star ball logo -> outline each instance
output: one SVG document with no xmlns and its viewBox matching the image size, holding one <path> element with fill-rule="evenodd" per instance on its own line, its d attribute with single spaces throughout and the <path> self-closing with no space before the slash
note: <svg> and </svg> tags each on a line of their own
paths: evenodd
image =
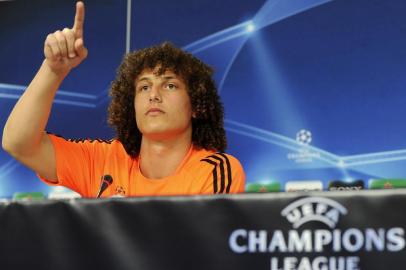
<svg viewBox="0 0 406 270">
<path fill-rule="evenodd" d="M 378 252 L 398 252 L 404 249 L 405 245 L 404 231 L 403 227 L 381 228 L 350 228 L 342 229 L 336 228 L 340 220 L 348 214 L 348 210 L 341 204 L 331 199 L 320 197 L 305 197 L 292 202 L 281 211 L 281 216 L 286 219 L 293 229 L 284 228 L 273 230 L 255 230 L 242 228 L 232 231 L 229 237 L 229 247 L 235 254 L 253 254 L 257 253 L 264 254 L 268 253 L 273 255 L 269 260 L 271 270 L 356 270 L 360 269 L 360 260 L 359 253 Z M 298 229 L 308 223 L 312 225 L 317 229 Z"/>
<path fill-rule="evenodd" d="M 303 129 L 301 129 L 296 135 L 296 141 L 300 143 L 301 144 L 307 145 L 311 143 L 312 139 L 312 135 L 310 131 Z"/>
<path fill-rule="evenodd" d="M 297 163 L 309 163 L 313 161 L 313 158 L 320 158 L 320 153 L 316 151 L 312 151 L 310 147 L 310 143 L 313 141 L 312 134 L 309 130 L 304 129 L 300 129 L 296 134 L 296 141 L 300 147 L 298 148 L 296 152 L 292 152 L 287 154 L 287 158 L 296 162 Z"/>
</svg>

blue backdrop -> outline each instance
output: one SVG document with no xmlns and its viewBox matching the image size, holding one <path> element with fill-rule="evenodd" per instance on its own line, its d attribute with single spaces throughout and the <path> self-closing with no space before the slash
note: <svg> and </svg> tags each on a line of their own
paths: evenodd
<svg viewBox="0 0 406 270">
<path fill-rule="evenodd" d="M 282 187 L 289 181 L 319 180 L 325 190 L 331 180 L 362 179 L 365 183 L 374 178 L 406 178 L 406 128 L 401 124 L 406 111 L 405 77 L 406 59 L 406 2 L 402 0 L 365 0 L 351 1 L 303 0 L 199 1 L 87 0 L 86 4 L 85 43 L 89 50 L 89 58 L 72 72 L 62 85 L 57 95 L 47 130 L 67 137 L 78 138 L 110 138 L 114 135 L 106 123 L 106 110 L 109 102 L 108 89 L 125 52 L 168 40 L 189 51 L 214 67 L 216 80 L 226 109 L 226 126 L 229 144 L 228 152 L 238 157 L 246 170 L 248 182 L 263 182 L 278 181 Z M 0 123 L 2 127 L 13 106 L 32 78 L 43 60 L 43 44 L 47 33 L 73 25 L 74 1 L 37 0 L 33 1 L 0 1 Z M 0 197 L 10 197 L 15 191 L 40 191 L 47 193 L 53 190 L 39 181 L 35 175 L 0 149 Z"/>
</svg>

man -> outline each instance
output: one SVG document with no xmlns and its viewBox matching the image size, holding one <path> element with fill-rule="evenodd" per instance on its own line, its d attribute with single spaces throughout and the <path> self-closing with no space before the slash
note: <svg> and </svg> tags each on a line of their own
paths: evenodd
<svg viewBox="0 0 406 270">
<path fill-rule="evenodd" d="M 212 72 L 209 67 L 191 55 L 167 43 L 128 54 L 120 67 L 118 75 L 111 88 L 112 101 L 109 108 L 109 123 L 116 129 L 117 139 L 109 141 L 97 140 L 69 140 L 44 132 L 49 116 L 54 96 L 59 86 L 68 73 L 85 59 L 88 53 L 83 41 L 84 6 L 83 2 L 77 2 L 75 19 L 73 28 L 55 32 L 47 36 L 44 47 L 45 60 L 33 80 L 15 106 L 4 128 L 2 145 L 4 149 L 18 160 L 38 173 L 41 179 L 50 185 L 63 185 L 86 197 L 173 195 L 232 193 L 243 192 L 245 177 L 243 169 L 237 159 L 221 152 L 226 148 L 225 132 L 223 126 L 223 109 L 211 76 Z"/>
</svg>

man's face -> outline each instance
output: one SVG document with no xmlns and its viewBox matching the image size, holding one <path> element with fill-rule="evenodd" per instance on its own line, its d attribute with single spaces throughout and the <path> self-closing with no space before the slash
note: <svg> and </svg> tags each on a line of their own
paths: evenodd
<svg viewBox="0 0 406 270">
<path fill-rule="evenodd" d="M 149 69 L 144 70 L 135 80 L 135 98 L 134 102 L 136 117 L 136 122 L 139 129 L 144 136 L 160 140 L 173 138 L 187 132 L 191 134 L 192 126 L 191 124 L 192 112 L 191 104 L 184 79 L 168 69 L 163 75 L 157 75 L 158 67 L 153 70 Z"/>
</svg>

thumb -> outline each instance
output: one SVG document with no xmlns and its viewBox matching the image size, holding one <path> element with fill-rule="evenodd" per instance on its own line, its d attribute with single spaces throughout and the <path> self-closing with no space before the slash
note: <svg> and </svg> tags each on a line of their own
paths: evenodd
<svg viewBox="0 0 406 270">
<path fill-rule="evenodd" d="M 79 57 L 83 59 L 87 57 L 88 53 L 88 51 L 86 47 L 85 48 L 83 40 L 84 39 L 80 38 L 76 40 L 75 39 L 74 47 L 76 52 Z"/>
</svg>

